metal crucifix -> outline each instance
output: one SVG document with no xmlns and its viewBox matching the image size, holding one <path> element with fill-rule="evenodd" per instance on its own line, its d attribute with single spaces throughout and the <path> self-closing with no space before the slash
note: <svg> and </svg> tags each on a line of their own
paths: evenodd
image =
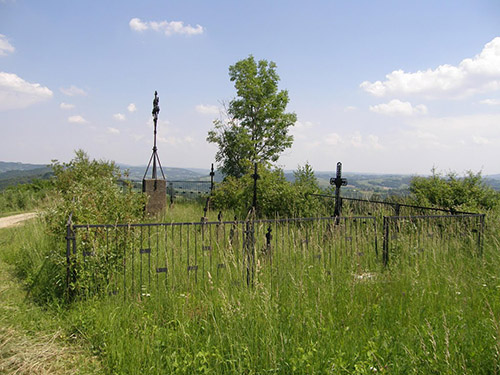
<svg viewBox="0 0 500 375">
<path fill-rule="evenodd" d="M 330 184 L 335 186 L 335 203 L 334 216 L 336 217 L 340 217 L 341 211 L 341 203 L 340 190 L 341 186 L 346 186 L 347 184 L 347 180 L 346 178 L 342 178 L 342 164 L 343 163 L 339 162 L 337 164 L 336 177 L 330 179 Z"/>
</svg>

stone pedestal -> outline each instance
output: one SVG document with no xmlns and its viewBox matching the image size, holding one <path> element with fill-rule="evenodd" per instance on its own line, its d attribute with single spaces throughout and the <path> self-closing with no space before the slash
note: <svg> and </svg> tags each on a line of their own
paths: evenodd
<svg viewBox="0 0 500 375">
<path fill-rule="evenodd" d="M 166 187 L 166 180 L 162 179 L 144 179 L 142 185 L 142 191 L 148 195 L 148 201 L 146 205 L 145 210 L 148 214 L 156 214 L 161 212 L 165 209 L 167 200 Z"/>
</svg>

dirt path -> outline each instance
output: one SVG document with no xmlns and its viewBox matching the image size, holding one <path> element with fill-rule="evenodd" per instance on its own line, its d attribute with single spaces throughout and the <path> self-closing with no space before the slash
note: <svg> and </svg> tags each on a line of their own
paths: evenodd
<svg viewBox="0 0 500 375">
<path fill-rule="evenodd" d="M 14 215 L 6 217 L 0 218 L 0 229 L 3 228 L 7 228 L 19 225 L 24 221 L 35 217 L 39 214 L 35 212 L 28 212 L 30 213 L 26 213 Z"/>
</svg>

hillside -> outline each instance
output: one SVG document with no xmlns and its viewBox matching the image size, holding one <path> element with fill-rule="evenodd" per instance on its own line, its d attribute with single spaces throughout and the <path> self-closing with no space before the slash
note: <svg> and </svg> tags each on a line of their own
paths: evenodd
<svg viewBox="0 0 500 375">
<path fill-rule="evenodd" d="M 38 166 L 37 168 L 30 169 L 10 170 L 0 173 L 0 191 L 10 186 L 29 183 L 37 179 L 49 179 L 53 174 L 51 167 L 41 166 L 43 167 Z"/>
</svg>

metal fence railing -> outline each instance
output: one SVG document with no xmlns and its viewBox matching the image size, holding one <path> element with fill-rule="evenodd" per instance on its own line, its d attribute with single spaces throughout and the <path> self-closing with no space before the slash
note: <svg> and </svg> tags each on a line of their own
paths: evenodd
<svg viewBox="0 0 500 375">
<path fill-rule="evenodd" d="M 431 256 L 435 259 L 444 256 L 450 256 L 452 251 L 473 252 L 482 256 L 484 240 L 484 230 L 485 214 L 457 214 L 455 215 L 430 215 L 408 216 L 389 216 L 383 218 L 383 264 L 388 266 L 390 258 L 394 258 L 391 262 L 427 256 Z"/>
<path fill-rule="evenodd" d="M 171 290 L 182 290 L 195 286 L 204 288 L 214 284 L 251 286 L 257 283 L 277 283 L 285 274 L 300 278 L 313 269 L 329 275 L 343 273 L 361 275 L 379 270 L 384 266 L 410 262 L 430 256 L 435 260 L 450 256 L 456 251 L 482 253 L 484 237 L 484 214 L 385 216 L 380 230 L 375 216 L 302 218 L 232 221 L 166 223 L 75 225 L 68 219 L 66 242 L 67 287 L 69 295 L 119 294 L 125 296 L 146 296 Z M 383 244 L 380 258 L 378 246 L 381 240 Z"/>
<path fill-rule="evenodd" d="M 378 251 L 377 246 L 376 220 L 372 217 L 335 218 L 327 217 L 262 220 L 234 221 L 101 225 L 68 225 L 67 246 L 68 286 L 73 294 L 93 294 L 100 293 L 132 295 L 150 295 L 159 291 L 185 288 L 194 283 L 202 286 L 208 283 L 224 283 L 252 285 L 256 282 L 272 282 L 281 268 L 290 273 L 301 272 L 308 267 L 320 268 L 326 272 L 339 268 L 364 270 L 376 268 Z"/>
</svg>

